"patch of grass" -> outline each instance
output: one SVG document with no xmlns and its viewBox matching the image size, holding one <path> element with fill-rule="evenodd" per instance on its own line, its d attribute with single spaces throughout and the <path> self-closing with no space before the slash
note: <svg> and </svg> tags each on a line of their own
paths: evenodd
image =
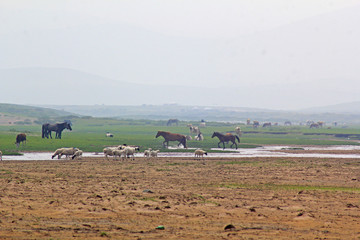
<svg viewBox="0 0 360 240">
<path fill-rule="evenodd" d="M 13 172 L 9 170 L 5 169 L 0 169 L 0 174 L 13 174 Z"/>
<path fill-rule="evenodd" d="M 21 156 L 24 154 L 22 153 L 12 151 L 3 151 L 3 156 Z"/>
<path fill-rule="evenodd" d="M 147 201 L 159 202 L 158 201 L 158 200 L 153 197 L 142 197 L 144 198 L 136 199 L 136 198 L 133 200 Z"/>
<path fill-rule="evenodd" d="M 164 171 L 173 171 L 170 169 L 156 169 L 156 171 L 161 171 L 159 172 Z"/>
</svg>

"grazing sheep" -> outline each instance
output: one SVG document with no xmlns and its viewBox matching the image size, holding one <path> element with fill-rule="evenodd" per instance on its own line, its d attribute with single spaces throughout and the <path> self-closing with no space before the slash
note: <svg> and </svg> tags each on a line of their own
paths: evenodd
<svg viewBox="0 0 360 240">
<path fill-rule="evenodd" d="M 125 150 L 123 149 L 115 149 L 117 150 L 113 150 L 113 155 L 116 161 L 116 158 L 118 155 L 120 160 L 123 156 L 125 159 Z"/>
<path fill-rule="evenodd" d="M 201 158 L 199 157 L 203 158 L 205 154 L 206 156 L 207 154 L 207 152 L 201 149 L 196 149 L 195 152 L 195 158 L 198 158 L 196 157 Z"/>
<path fill-rule="evenodd" d="M 118 147 L 107 147 L 103 149 L 103 152 L 106 158 L 108 159 L 108 156 L 114 156 L 113 152 L 114 150 L 118 150 L 120 148 Z"/>
<path fill-rule="evenodd" d="M 155 158 L 159 156 L 157 154 L 161 151 L 157 150 L 153 150 L 150 152 L 150 156 Z"/>
<path fill-rule="evenodd" d="M 106 133 L 106 137 L 113 137 L 114 135 L 112 133 L 108 132 Z"/>
<path fill-rule="evenodd" d="M 135 156 L 135 152 L 140 150 L 139 147 L 132 147 L 128 146 L 124 148 L 125 152 L 125 156 L 129 158 L 131 156 L 132 156 L 134 160 Z"/>
<path fill-rule="evenodd" d="M 144 151 L 144 157 L 148 157 L 146 158 L 150 157 L 150 152 L 153 150 L 150 148 Z"/>
<path fill-rule="evenodd" d="M 103 150 L 103 152 L 106 158 L 108 159 L 108 156 L 114 156 L 113 151 L 115 150 L 119 150 L 123 149 L 128 145 L 124 144 L 122 145 L 120 145 L 116 147 L 105 147 Z"/>
<path fill-rule="evenodd" d="M 206 127 L 206 123 L 205 122 L 201 122 L 199 125 L 199 127 Z"/>
<path fill-rule="evenodd" d="M 65 155 L 67 159 L 71 154 L 71 156 L 75 154 L 75 152 L 79 150 L 80 149 L 73 147 L 75 148 L 61 148 L 56 150 L 52 156 L 52 160 L 55 156 L 58 156 L 58 160 L 59 159 L 64 155 Z"/>
<path fill-rule="evenodd" d="M 16 141 L 15 143 L 18 148 L 20 144 L 22 142 L 24 142 L 26 145 L 26 135 L 25 133 L 21 133 L 16 136 Z"/>
<path fill-rule="evenodd" d="M 0 151 L 0 161 L 2 161 L 2 151 Z"/>
<path fill-rule="evenodd" d="M 83 151 L 81 150 L 76 151 L 73 155 L 72 158 L 72 159 L 79 158 L 77 159 L 82 159 L 82 157 Z"/>
</svg>

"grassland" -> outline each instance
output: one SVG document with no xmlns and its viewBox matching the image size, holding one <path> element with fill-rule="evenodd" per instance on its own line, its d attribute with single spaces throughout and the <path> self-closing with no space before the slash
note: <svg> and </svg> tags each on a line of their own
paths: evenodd
<svg viewBox="0 0 360 240">
<path fill-rule="evenodd" d="M 73 131 L 64 130 L 62 139 L 41 139 L 41 125 L 22 125 L 0 126 L 0 150 L 6 153 L 12 153 L 20 151 L 52 151 L 57 148 L 62 147 L 77 147 L 85 151 L 92 152 L 100 152 L 105 146 L 113 146 L 125 143 L 132 145 L 139 145 L 143 149 L 147 148 L 160 149 L 163 141 L 162 137 L 156 139 L 155 136 L 158 130 L 162 130 L 184 134 L 189 134 L 189 129 L 186 125 L 190 122 L 182 122 L 177 126 L 166 126 L 166 121 L 140 120 L 119 120 L 103 118 L 79 117 L 72 118 L 73 127 Z M 360 127 L 356 126 L 345 128 L 334 128 L 310 129 L 305 126 L 284 127 L 284 126 L 254 129 L 248 126 L 240 125 L 243 132 L 240 148 L 255 147 L 268 144 L 273 145 L 359 145 L 358 139 L 360 135 Z M 236 124 L 213 122 L 209 122 L 206 127 L 201 129 L 204 136 L 205 140 L 201 142 L 192 140 L 188 142 L 188 147 L 193 148 L 202 148 L 208 150 L 217 146 L 218 138 L 211 138 L 213 131 L 226 132 L 234 131 Z M 14 144 L 16 135 L 21 132 L 27 133 L 27 145 L 21 145 L 18 150 Z M 106 131 L 114 134 L 114 138 L 109 138 L 105 136 Z M 172 146 L 176 146 L 176 142 L 171 142 Z M 198 122 L 192 122 L 193 125 L 198 125 Z M 175 151 L 190 151 L 185 149 Z M 170 151 L 163 148 L 162 151 Z M 348 136 L 346 137 L 335 137 L 337 136 Z"/>
</svg>

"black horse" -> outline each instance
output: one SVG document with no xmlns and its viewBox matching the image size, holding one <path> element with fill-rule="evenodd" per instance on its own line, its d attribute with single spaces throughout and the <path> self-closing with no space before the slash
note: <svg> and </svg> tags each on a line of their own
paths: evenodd
<svg viewBox="0 0 360 240">
<path fill-rule="evenodd" d="M 49 138 L 49 134 L 51 139 L 52 138 L 51 133 L 52 131 L 56 132 L 56 134 L 55 138 L 57 138 L 61 139 L 61 136 L 62 132 L 65 128 L 70 130 L 71 132 L 72 130 L 71 125 L 72 124 L 66 121 L 62 123 L 58 123 L 52 124 L 46 123 L 42 125 L 42 138 Z"/>
<path fill-rule="evenodd" d="M 225 149 L 225 141 L 227 144 L 230 140 L 232 143 L 233 144 L 229 147 L 231 147 L 235 144 L 237 150 L 236 138 L 240 144 L 240 140 L 238 136 L 236 135 L 232 135 L 231 133 L 223 134 L 218 132 L 214 132 L 212 136 L 212 138 L 217 137 L 221 141 L 218 144 L 219 149 L 220 147 L 220 143 L 223 143 L 223 149 Z"/>
</svg>

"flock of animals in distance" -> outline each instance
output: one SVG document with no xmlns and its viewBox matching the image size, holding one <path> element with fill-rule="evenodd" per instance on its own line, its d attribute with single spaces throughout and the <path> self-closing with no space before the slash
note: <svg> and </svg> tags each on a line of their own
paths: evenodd
<svg viewBox="0 0 360 240">
<path fill-rule="evenodd" d="M 161 137 L 165 138 L 161 146 L 168 149 L 170 141 L 177 141 L 179 146 L 181 145 L 185 148 L 187 148 L 187 141 L 193 139 L 192 134 L 195 134 L 194 140 L 203 141 L 204 137 L 200 130 L 201 127 L 206 127 L 206 122 L 202 119 L 198 127 L 191 124 L 186 125 L 190 131 L 190 135 L 186 135 L 164 131 L 157 131 L 156 138 Z M 140 151 L 140 146 L 128 146 L 127 144 L 123 144 L 116 147 L 107 147 L 102 150 L 105 157 L 111 156 L 115 159 L 135 158 L 135 153 Z M 234 131 L 225 133 L 215 132 L 213 133 L 212 138 L 216 137 L 220 140 L 217 145 L 221 149 L 221 143 L 224 150 L 227 143 L 231 142 L 230 149 L 234 146 L 237 149 L 240 142 L 240 136 L 243 135 L 239 126 Z M 42 125 L 42 138 L 52 138 L 52 132 L 55 132 L 55 138 L 61 139 L 62 131 L 66 129 L 72 131 L 72 123 L 68 120 L 66 120 L 62 123 L 56 123 L 54 124 L 46 123 Z M 56 149 L 52 156 L 53 160 L 56 156 L 59 160 L 63 156 L 73 159 L 82 157 L 83 151 L 75 147 L 63 148 Z M 154 150 L 151 148 L 144 150 L 144 157 L 151 158 L 155 158 L 158 156 L 159 150 Z M 317 122 L 311 121 L 307 121 L 306 124 L 310 128 L 321 128 L 325 126 L 325 122 L 321 121 Z M 21 133 L 16 136 L 15 144 L 19 147 L 20 143 L 26 144 L 26 133 Z M 196 149 L 194 152 L 195 158 L 200 159 L 207 155 L 207 152 L 201 149 Z M 247 119 L 246 125 L 250 125 L 254 128 L 257 128 L 261 126 L 259 121 L 254 120 L 252 123 L 250 119 Z M 167 126 L 178 125 L 180 120 L 176 119 L 169 119 L 167 122 Z M 274 126 L 278 126 L 278 123 L 266 122 L 262 124 L 263 128 Z M 289 121 L 285 121 L 284 126 L 290 126 L 293 124 Z M 113 137 L 113 133 L 107 132 L 105 137 Z M 2 160 L 2 153 L 0 150 L 0 160 Z M 334 126 L 336 126 L 337 122 L 334 122 Z"/>
</svg>

